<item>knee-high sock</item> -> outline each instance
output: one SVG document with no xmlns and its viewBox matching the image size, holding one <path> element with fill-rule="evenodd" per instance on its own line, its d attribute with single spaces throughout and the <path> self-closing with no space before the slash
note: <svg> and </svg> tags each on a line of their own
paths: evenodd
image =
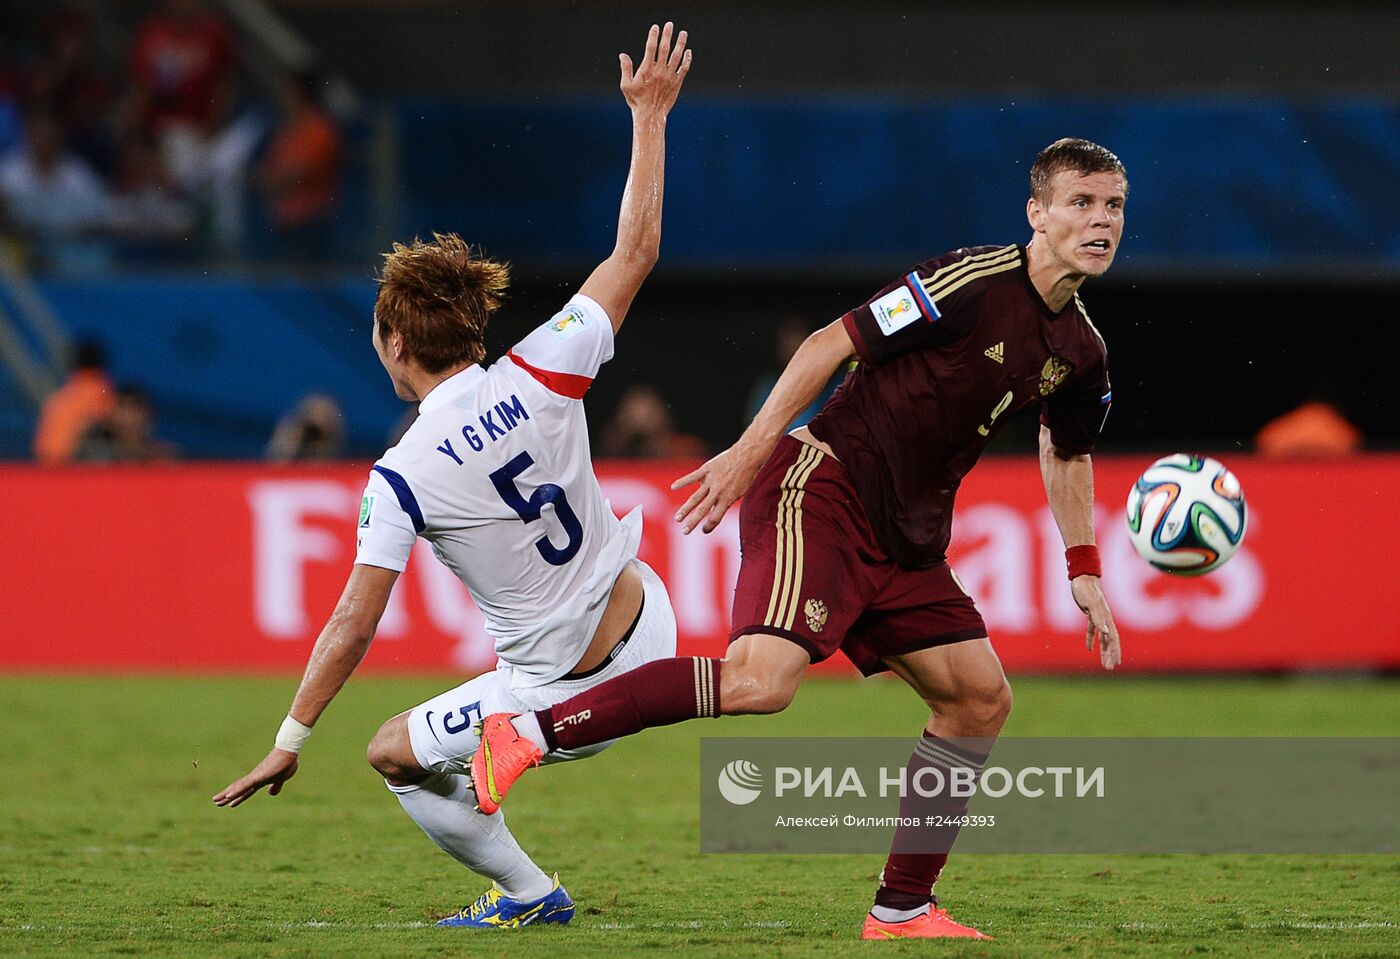
<svg viewBox="0 0 1400 959">
<path fill-rule="evenodd" d="M 902 827 L 896 830 L 891 853 L 882 872 L 875 900 L 876 908 L 889 911 L 888 921 L 894 921 L 896 913 L 910 913 L 923 910 L 933 898 L 932 889 L 948 858 L 947 852 L 932 853 L 901 851 L 929 847 L 928 833 Z M 906 783 L 913 784 L 916 773 L 932 766 L 942 774 L 944 783 L 951 782 L 950 769 L 961 766 L 979 772 L 987 759 L 987 752 L 975 752 L 964 746 L 925 732 L 906 766 Z M 922 822 L 927 815 L 960 816 L 967 812 L 968 799 L 948 796 L 929 798 L 920 796 L 909 787 L 900 803 L 900 816 Z M 938 838 L 942 848 L 950 847 L 958 832 L 954 829 L 943 831 Z"/>
<path fill-rule="evenodd" d="M 436 845 L 466 867 L 494 881 L 507 897 L 527 901 L 536 900 L 548 894 L 554 883 L 524 852 L 508 829 L 501 812 L 486 817 L 475 809 L 475 796 L 463 775 L 437 773 L 420 783 L 409 786 L 388 785 L 406 812 Z"/>
<path fill-rule="evenodd" d="M 694 718 L 719 716 L 720 712 L 719 690 L 722 660 L 709 658 L 686 657 L 653 661 L 585 691 L 562 703 L 535 713 L 549 750 L 581 748 L 635 733 L 645 728 L 668 725 Z"/>
</svg>

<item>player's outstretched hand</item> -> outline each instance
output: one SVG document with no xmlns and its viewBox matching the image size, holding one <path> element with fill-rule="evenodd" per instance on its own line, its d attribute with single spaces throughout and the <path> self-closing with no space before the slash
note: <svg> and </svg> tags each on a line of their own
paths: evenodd
<svg viewBox="0 0 1400 959">
<path fill-rule="evenodd" d="M 250 798 L 265 786 L 269 786 L 269 795 L 278 795 L 287 781 L 297 772 L 298 758 L 296 754 L 275 747 L 250 773 L 230 784 L 212 798 L 215 804 L 222 807 L 236 807 Z"/>
<path fill-rule="evenodd" d="M 627 102 L 634 112 L 651 111 L 665 117 L 674 104 L 692 61 L 692 53 L 687 48 L 688 33 L 682 29 L 677 35 L 672 46 L 673 23 L 668 22 L 662 27 L 653 25 L 650 29 L 641 63 L 634 68 L 633 61 L 626 53 L 620 54 L 621 78 L 620 87 Z"/>
<path fill-rule="evenodd" d="M 1071 581 L 1072 594 L 1078 606 L 1086 614 L 1086 648 L 1092 652 L 1097 638 L 1102 664 L 1105 669 L 1113 670 L 1122 660 L 1119 634 L 1098 577 L 1084 574 Z"/>
<path fill-rule="evenodd" d="M 754 455 L 742 446 L 737 444 L 708 461 L 696 470 L 676 480 L 671 487 L 674 491 L 698 482 L 699 486 L 675 514 L 675 520 L 683 526 L 684 533 L 688 534 L 703 522 L 703 532 L 710 533 L 717 527 L 727 511 L 749 488 L 766 457 Z"/>
</svg>

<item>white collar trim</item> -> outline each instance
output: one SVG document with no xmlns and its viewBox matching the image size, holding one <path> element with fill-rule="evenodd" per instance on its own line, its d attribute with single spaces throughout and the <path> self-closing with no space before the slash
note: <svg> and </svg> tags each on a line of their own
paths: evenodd
<svg viewBox="0 0 1400 959">
<path fill-rule="evenodd" d="M 478 377 L 484 374 L 484 370 L 480 364 L 473 364 L 437 384 L 419 402 L 419 415 L 447 406 L 454 400 L 468 392 Z"/>
</svg>

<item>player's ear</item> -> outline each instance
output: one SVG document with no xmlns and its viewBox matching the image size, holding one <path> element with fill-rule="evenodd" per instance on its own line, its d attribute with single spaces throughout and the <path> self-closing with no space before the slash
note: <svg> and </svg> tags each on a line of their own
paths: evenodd
<svg viewBox="0 0 1400 959">
<path fill-rule="evenodd" d="M 1028 221 L 1032 228 L 1037 233 L 1041 233 L 1045 232 L 1045 213 L 1039 201 L 1033 196 L 1028 199 L 1027 203 L 1026 212 Z"/>
</svg>

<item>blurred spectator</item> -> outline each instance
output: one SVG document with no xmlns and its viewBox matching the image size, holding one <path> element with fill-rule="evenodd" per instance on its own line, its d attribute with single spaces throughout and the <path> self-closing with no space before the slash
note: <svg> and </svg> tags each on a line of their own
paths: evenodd
<svg viewBox="0 0 1400 959">
<path fill-rule="evenodd" d="M 8 221 L 32 244 L 33 251 L 50 266 L 66 269 L 90 268 L 105 265 L 109 252 L 96 234 L 106 227 L 110 211 L 108 194 L 93 169 L 66 149 L 63 131 L 56 116 L 45 111 L 35 111 L 25 121 L 25 145 L 0 161 L 0 195 Z"/>
<path fill-rule="evenodd" d="M 698 458 L 707 455 L 705 445 L 699 438 L 675 431 L 669 408 L 659 393 L 649 385 L 635 385 L 625 392 L 614 415 L 602 429 L 600 451 L 605 456 L 633 458 Z"/>
<path fill-rule="evenodd" d="M 154 140 L 148 135 L 137 132 L 126 138 L 121 150 L 114 195 L 111 200 L 111 227 L 129 254 L 170 252 L 182 241 L 188 241 L 195 226 L 195 213 L 192 205 L 184 196 L 166 170 Z"/>
<path fill-rule="evenodd" d="M 206 124 L 199 126 L 188 125 L 166 131 L 161 141 L 161 155 L 173 181 L 201 210 L 208 229 L 208 237 L 216 251 L 227 254 L 240 250 L 246 233 L 247 180 L 252 158 L 266 133 L 267 122 L 256 110 L 246 107 L 241 98 L 237 81 L 230 76 L 215 87 Z"/>
<path fill-rule="evenodd" d="M 745 409 L 745 417 L 741 429 L 749 424 L 758 413 L 789 361 L 811 332 L 806 323 L 794 317 L 786 317 L 780 321 L 774 331 L 772 365 L 756 379 L 750 389 Z M 843 369 L 830 381 L 814 401 L 797 415 L 789 425 L 789 429 L 804 425 L 815 416 L 837 388 L 844 374 Z"/>
<path fill-rule="evenodd" d="M 135 87 L 134 110 L 143 129 L 155 136 L 169 173 L 184 192 L 206 207 L 210 238 L 218 251 L 233 252 L 240 246 L 244 231 L 245 179 L 251 157 L 263 133 L 263 124 L 240 110 L 234 73 L 237 57 L 234 36 L 222 17 L 210 11 L 202 0 L 163 0 L 159 8 L 138 26 L 132 45 L 130 67 Z"/>
<path fill-rule="evenodd" d="M 1267 423 L 1256 436 L 1256 449 L 1263 455 L 1277 457 L 1339 457 L 1360 451 L 1362 440 L 1361 433 L 1331 404 L 1322 400 L 1311 400 L 1299 407 Z"/>
<path fill-rule="evenodd" d="M 344 447 L 343 413 L 335 400 L 325 394 L 312 394 L 303 398 L 296 408 L 279 422 L 266 449 L 267 459 L 280 462 L 333 459 L 342 455 Z"/>
<path fill-rule="evenodd" d="M 317 99 L 318 82 L 312 74 L 287 75 L 279 82 L 279 99 L 283 117 L 274 129 L 260 171 L 260 184 L 267 196 L 270 216 L 283 255 L 302 260 L 324 256 L 328 242 L 340 175 L 342 140 L 337 124 Z"/>
<path fill-rule="evenodd" d="M 23 140 L 23 129 L 21 117 L 20 81 L 4 61 L 0 59 L 0 156 L 20 147 Z"/>
<path fill-rule="evenodd" d="M 110 121 L 113 92 L 109 79 L 99 67 L 101 60 L 93 46 L 90 16 L 68 9 L 50 17 L 44 27 L 43 49 L 29 77 L 29 100 L 33 107 L 54 114 L 64 126 L 70 147 L 100 174 L 108 175 L 113 167 L 114 128 Z"/>
<path fill-rule="evenodd" d="M 103 348 L 95 342 L 85 341 L 75 346 L 72 372 L 68 380 L 46 400 L 41 410 L 34 442 L 35 457 L 41 462 L 51 464 L 68 462 L 72 460 L 82 438 L 88 430 L 110 412 L 114 403 L 113 388 L 106 372 L 106 362 Z"/>
<path fill-rule="evenodd" d="M 128 385 L 118 389 L 115 402 L 107 415 L 90 427 L 83 437 L 76 452 L 75 459 L 88 462 L 145 462 L 174 459 L 178 454 L 174 445 L 154 438 L 154 411 L 147 394 L 138 387 Z"/>
<path fill-rule="evenodd" d="M 200 0 L 166 0 L 138 26 L 131 49 L 130 70 L 134 82 L 138 114 L 146 128 L 160 135 L 183 127 L 207 130 L 212 124 L 218 90 L 232 70 L 236 57 L 233 35 L 221 17 L 209 11 Z"/>
</svg>

